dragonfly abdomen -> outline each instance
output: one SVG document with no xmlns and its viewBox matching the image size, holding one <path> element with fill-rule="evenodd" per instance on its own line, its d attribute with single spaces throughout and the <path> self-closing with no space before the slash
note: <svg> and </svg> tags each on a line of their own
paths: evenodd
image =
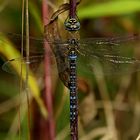
<svg viewBox="0 0 140 140">
<path fill-rule="evenodd" d="M 77 127 L 78 123 L 77 125 L 78 117 L 78 103 L 77 88 L 77 80 L 76 65 L 77 55 L 75 51 L 70 51 L 68 56 L 69 60 L 70 72 L 69 82 L 70 80 L 69 84 L 70 94 L 70 123 L 73 125 L 70 125 L 71 129 L 71 136 L 74 137 L 74 134 L 77 134 L 76 138 L 77 136 L 78 138 L 78 131 L 77 129 L 78 125 Z"/>
</svg>

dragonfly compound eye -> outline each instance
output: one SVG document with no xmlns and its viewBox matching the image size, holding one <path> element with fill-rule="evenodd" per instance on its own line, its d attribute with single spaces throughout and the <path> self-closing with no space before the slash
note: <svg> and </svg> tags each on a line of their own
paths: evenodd
<svg viewBox="0 0 140 140">
<path fill-rule="evenodd" d="M 65 21 L 65 26 L 66 30 L 71 31 L 76 31 L 80 29 L 80 22 L 78 20 L 74 18 L 71 18 Z"/>
</svg>

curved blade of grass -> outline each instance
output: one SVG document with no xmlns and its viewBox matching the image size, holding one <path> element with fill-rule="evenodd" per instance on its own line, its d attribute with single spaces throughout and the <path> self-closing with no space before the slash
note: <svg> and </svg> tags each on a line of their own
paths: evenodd
<svg viewBox="0 0 140 140">
<path fill-rule="evenodd" d="M 140 11 L 140 1 L 138 0 L 118 0 L 116 1 L 114 0 L 110 2 L 102 3 L 98 4 L 92 3 L 88 6 L 80 8 L 79 7 L 78 14 L 79 18 L 92 18 L 104 16 L 116 16 L 126 14 L 128 14 Z"/>
<path fill-rule="evenodd" d="M 0 34 L 0 53 L 8 59 L 6 60 L 10 60 L 11 59 L 20 57 L 20 53 L 16 50 L 10 41 L 3 36 L 5 35 Z M 47 113 L 44 105 L 40 97 L 40 93 L 36 80 L 31 71 L 30 70 L 30 75 L 31 75 L 33 76 L 29 76 L 29 87 L 33 96 L 37 102 L 39 106 L 43 116 L 46 118 L 47 117 Z M 18 64 L 18 62 L 16 63 L 11 63 L 14 65 L 12 65 L 15 70 L 19 76 L 21 76 L 24 82 L 26 80 L 24 75 L 25 74 L 21 75 L 21 66 L 20 61 Z M 26 73 L 26 69 L 25 65 L 22 65 L 22 73 Z"/>
</svg>

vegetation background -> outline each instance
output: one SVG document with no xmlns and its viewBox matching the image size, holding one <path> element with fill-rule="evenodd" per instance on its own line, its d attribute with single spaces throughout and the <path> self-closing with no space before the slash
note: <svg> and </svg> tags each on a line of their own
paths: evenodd
<svg viewBox="0 0 140 140">
<path fill-rule="evenodd" d="M 82 69 L 80 69 L 79 76 L 79 92 L 78 90 L 79 98 L 79 134 L 80 140 L 110 140 L 108 139 L 117 140 L 133 140 L 138 137 L 140 130 L 140 88 L 140 74 L 138 71 L 134 73 L 107 77 L 103 75 L 99 77 L 97 75 L 86 72 Z M 77 9 L 78 14 L 81 24 L 81 31 L 80 29 L 81 38 L 88 37 L 99 37 L 122 36 L 130 34 L 139 33 L 140 31 L 140 1 L 138 0 L 82 0 Z M 29 132 L 28 117 L 28 108 L 24 89 L 22 93 L 19 97 L 20 85 L 20 75 L 13 75 L 0 69 L 0 140 L 9 140 L 28 139 Z M 21 17 L 22 11 L 21 13 L 22 2 L 18 0 L 0 0 L 0 29 L 1 35 L 0 46 L 0 65 L 2 66 L 4 62 L 10 59 L 16 58 L 20 56 L 20 41 L 15 36 L 11 37 L 6 33 L 16 33 L 21 34 L 21 26 L 22 22 Z M 54 120 L 56 128 L 56 140 L 69 140 L 69 96 L 67 88 L 66 89 L 55 74 L 52 79 L 53 108 L 54 116 Z M 41 1 L 37 0 L 29 0 L 30 24 L 30 35 L 41 38 L 43 35 L 42 13 Z M 39 126 L 41 115 L 35 112 L 37 107 L 31 96 L 30 100 L 31 106 L 30 105 L 31 119 L 31 129 L 33 140 L 39 139 L 43 140 L 43 136 L 46 132 Z M 58 9 L 59 6 L 68 1 L 64 0 L 50 0 L 48 4 L 52 12 Z M 137 58 L 140 58 L 140 50 L 137 46 L 135 49 L 135 54 Z M 18 108 L 19 103 L 21 107 L 20 116 Z M 35 46 L 40 46 L 43 45 L 39 43 Z M 17 130 L 21 125 L 21 131 Z M 32 43 L 31 48 L 32 50 L 34 45 Z M 12 69 L 17 71 L 17 67 Z M 34 86 L 35 83 L 29 83 Z M 34 93 L 30 95 L 34 97 Z M 36 100 L 40 100 L 38 96 Z M 33 55 L 37 52 L 33 52 Z M 61 24 L 62 28 L 63 24 Z"/>
</svg>

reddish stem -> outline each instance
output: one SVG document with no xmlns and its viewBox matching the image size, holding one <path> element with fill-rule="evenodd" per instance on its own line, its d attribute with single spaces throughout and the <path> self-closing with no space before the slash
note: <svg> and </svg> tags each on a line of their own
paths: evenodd
<svg viewBox="0 0 140 140">
<path fill-rule="evenodd" d="M 48 133 L 48 140 L 55 140 L 55 126 L 53 114 L 53 110 L 52 93 L 51 76 L 51 68 L 50 57 L 50 53 L 51 51 L 49 46 L 47 42 L 44 41 L 44 45 L 45 51 L 46 52 L 48 53 L 45 53 L 45 61 L 44 59 L 45 63 L 45 88 L 44 101 L 47 107 L 48 113 L 48 119 L 46 123 L 46 127 L 44 128 L 47 128 L 43 131 L 47 131 L 44 133 Z M 48 7 L 46 1 L 47 0 L 43 0 L 42 3 L 42 11 L 43 21 L 43 25 L 46 25 L 48 22 L 49 13 L 48 12 Z M 47 138 L 43 139 L 46 140 L 47 140 Z"/>
<path fill-rule="evenodd" d="M 76 14 L 76 0 L 70 0 L 70 13 L 69 14 L 70 18 L 75 18 Z"/>
</svg>

